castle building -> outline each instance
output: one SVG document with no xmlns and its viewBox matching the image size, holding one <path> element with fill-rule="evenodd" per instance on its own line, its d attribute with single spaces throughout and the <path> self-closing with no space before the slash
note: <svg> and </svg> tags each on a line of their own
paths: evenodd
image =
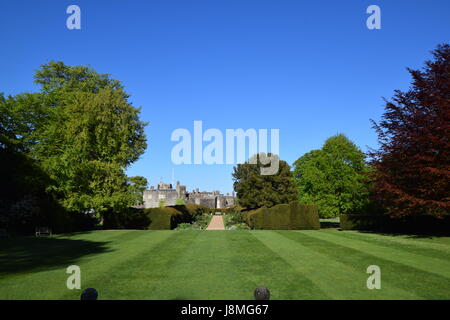
<svg viewBox="0 0 450 320">
<path fill-rule="evenodd" d="M 198 188 L 191 192 L 187 192 L 186 186 L 181 185 L 178 180 L 175 190 L 171 184 L 166 184 L 162 182 L 159 183 L 156 189 L 152 186 L 149 190 L 145 190 L 143 194 L 144 208 L 153 208 L 163 206 L 170 206 L 178 204 L 181 202 L 201 205 L 210 208 L 229 208 L 235 204 L 235 193 L 223 195 L 219 191 L 205 192 L 200 192 Z"/>
</svg>

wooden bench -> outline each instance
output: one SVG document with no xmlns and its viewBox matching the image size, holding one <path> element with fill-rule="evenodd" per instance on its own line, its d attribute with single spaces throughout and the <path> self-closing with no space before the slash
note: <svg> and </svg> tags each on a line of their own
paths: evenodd
<svg viewBox="0 0 450 320">
<path fill-rule="evenodd" d="M 35 235 L 36 237 L 42 235 L 42 234 L 46 234 L 51 236 L 52 235 L 52 231 L 51 228 L 47 227 L 37 227 L 35 231 Z"/>
</svg>

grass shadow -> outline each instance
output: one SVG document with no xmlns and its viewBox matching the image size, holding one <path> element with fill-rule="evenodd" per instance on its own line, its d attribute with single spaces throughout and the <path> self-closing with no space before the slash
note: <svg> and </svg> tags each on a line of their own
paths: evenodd
<svg viewBox="0 0 450 320">
<path fill-rule="evenodd" d="M 80 258 L 85 256 L 98 254 L 110 251 L 108 247 L 108 242 L 103 242 L 72 239 L 66 239 L 54 237 L 22 237 L 0 240 L 0 274 L 17 273 L 26 272 L 31 270 L 36 271 L 54 269 L 73 264 Z"/>
<path fill-rule="evenodd" d="M 323 229 L 336 229 L 340 228 L 340 221 L 338 217 L 334 217 L 336 218 L 329 218 L 323 219 L 325 218 L 320 219 L 320 228 Z"/>
<path fill-rule="evenodd" d="M 335 222 L 321 221 L 320 224 L 320 228 L 323 229 L 335 229 L 340 228 L 340 224 L 339 222 Z"/>
<path fill-rule="evenodd" d="M 450 237 L 450 233 L 448 232 L 393 232 L 381 231 L 359 230 L 351 230 L 359 233 L 368 234 L 374 234 L 386 236 L 401 236 L 414 239 L 426 239 L 426 238 L 430 239 L 444 237 Z M 339 231 L 347 231 L 345 230 L 339 229 Z"/>
</svg>

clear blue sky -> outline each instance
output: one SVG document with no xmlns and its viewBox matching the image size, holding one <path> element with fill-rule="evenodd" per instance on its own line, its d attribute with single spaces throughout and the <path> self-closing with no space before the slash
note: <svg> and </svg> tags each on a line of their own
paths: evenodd
<svg viewBox="0 0 450 320">
<path fill-rule="evenodd" d="M 7 94 L 38 90 L 33 83 L 34 70 L 51 60 L 61 60 L 70 65 L 89 65 L 101 73 L 109 73 L 115 78 L 121 80 L 130 94 L 133 105 L 142 107 L 142 119 L 150 123 L 146 130 L 148 138 L 148 149 L 141 159 L 128 169 L 128 175 L 143 175 L 154 185 L 163 177 L 168 183 L 175 168 L 175 178 L 192 189 L 232 191 L 231 165 L 172 165 L 170 154 L 175 142 L 169 141 L 172 130 L 179 128 L 192 129 L 194 120 L 202 120 L 205 128 L 231 129 L 242 128 L 280 128 L 280 157 L 291 163 L 306 152 L 320 147 L 326 138 L 339 132 L 344 133 L 364 150 L 377 146 L 376 136 L 368 119 L 379 120 L 384 108 L 382 97 L 391 98 L 394 89 L 407 89 L 411 80 L 405 67 L 420 68 L 438 43 L 450 42 L 450 0 L 403 0 L 387 1 L 373 0 L 317 1 L 253 0 L 186 0 L 136 1 L 100 0 L 42 1 L 2 0 L 0 6 L 0 30 L 2 49 L 0 53 L 0 90 Z M 366 8 L 372 4 L 381 6 L 382 30 L 368 30 L 366 26 Z M 71 3 L 81 7 L 81 30 L 67 30 L 66 25 L 66 9 Z"/>
</svg>

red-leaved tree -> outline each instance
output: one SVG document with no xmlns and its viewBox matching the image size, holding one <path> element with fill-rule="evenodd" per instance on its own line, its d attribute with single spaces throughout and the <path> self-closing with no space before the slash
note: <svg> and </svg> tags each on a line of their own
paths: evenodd
<svg viewBox="0 0 450 320">
<path fill-rule="evenodd" d="M 396 89 L 393 99 L 386 101 L 385 112 L 380 123 L 373 122 L 374 127 L 378 134 L 380 149 L 372 152 L 374 171 L 375 198 L 386 210 L 388 214 L 395 216 L 415 214 L 425 214 L 442 215 L 450 212 L 450 45 L 444 44 L 438 46 L 433 52 L 434 60 L 425 62 L 425 67 L 421 70 L 408 70 L 412 76 L 412 86 L 406 93 Z"/>
</svg>

